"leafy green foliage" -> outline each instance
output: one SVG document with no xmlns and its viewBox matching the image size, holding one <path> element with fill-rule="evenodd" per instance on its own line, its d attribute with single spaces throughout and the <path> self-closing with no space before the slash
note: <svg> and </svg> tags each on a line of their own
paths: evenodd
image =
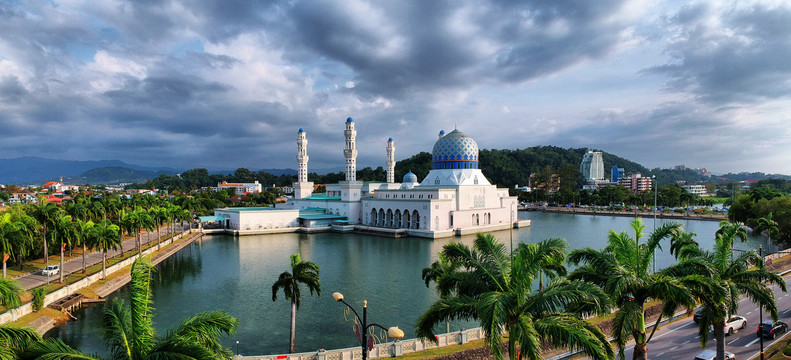
<svg viewBox="0 0 791 360">
<path fill-rule="evenodd" d="M 46 291 L 43 287 L 39 287 L 32 290 L 31 293 L 33 297 L 32 301 L 32 305 L 34 310 L 37 311 L 41 310 L 43 307 L 46 294 L 47 294 Z"/>
<path fill-rule="evenodd" d="M 562 264 L 566 246 L 563 239 L 548 239 L 535 244 L 520 244 L 513 255 L 509 255 L 504 245 L 500 243 L 490 234 L 477 234 L 473 249 L 461 244 L 453 243 L 444 246 L 439 260 L 423 271 L 423 277 L 427 284 L 434 281 L 441 296 L 418 320 L 416 327 L 418 336 L 436 342 L 433 330 L 436 325 L 447 320 L 463 319 L 479 321 L 484 330 L 486 341 L 497 359 L 502 359 L 503 355 L 500 346 L 505 330 L 509 335 L 509 352 L 511 360 L 517 358 L 516 345 L 522 347 L 518 358 L 540 359 L 541 343 L 546 341 L 557 347 L 568 347 L 582 350 L 593 359 L 611 359 L 613 355 L 612 348 L 599 328 L 581 319 L 580 314 L 607 312 L 610 305 L 607 295 L 595 284 L 564 279 L 566 271 Z M 546 273 L 552 280 L 545 288 L 534 290 L 532 283 Z"/>
</svg>

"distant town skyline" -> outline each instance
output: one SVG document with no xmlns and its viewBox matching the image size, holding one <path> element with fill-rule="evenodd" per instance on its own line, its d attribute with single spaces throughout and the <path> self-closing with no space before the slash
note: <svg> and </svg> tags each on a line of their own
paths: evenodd
<svg viewBox="0 0 791 360">
<path fill-rule="evenodd" d="M 20 0 L 0 3 L 0 157 L 36 156 L 74 160 L 115 159 L 138 165 L 222 169 L 296 168 L 297 129 L 307 130 L 309 170 L 343 167 L 344 120 L 351 115 L 357 123 L 358 168 L 385 166 L 387 138 L 394 138 L 397 161 L 423 151 L 430 152 L 439 131 L 458 129 L 474 138 L 481 149 L 513 149 L 544 145 L 602 150 L 654 168 L 670 168 L 681 164 L 718 173 L 749 171 L 791 174 L 791 7 L 791 3 L 780 1 L 616 1 L 523 2 L 321 1 L 169 1 L 165 2 L 57 0 L 46 2 Z"/>
</svg>

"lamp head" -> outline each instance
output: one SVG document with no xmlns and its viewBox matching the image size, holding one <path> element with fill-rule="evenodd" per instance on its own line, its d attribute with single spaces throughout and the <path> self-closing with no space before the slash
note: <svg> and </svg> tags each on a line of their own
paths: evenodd
<svg viewBox="0 0 791 360">
<path fill-rule="evenodd" d="M 334 292 L 332 295 L 333 299 L 337 302 L 339 302 L 343 300 L 344 299 L 343 294 L 342 294 L 339 292 Z"/>
<path fill-rule="evenodd" d="M 400 339 L 404 337 L 404 332 L 400 329 L 397 327 L 390 327 L 388 330 L 388 336 L 392 338 Z"/>
</svg>

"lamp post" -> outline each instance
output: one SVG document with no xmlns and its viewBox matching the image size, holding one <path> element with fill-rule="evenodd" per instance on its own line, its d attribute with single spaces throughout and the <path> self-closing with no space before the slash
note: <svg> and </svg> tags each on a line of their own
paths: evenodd
<svg viewBox="0 0 791 360">
<path fill-rule="evenodd" d="M 404 337 L 404 332 L 397 327 L 386 328 L 376 323 L 368 324 L 367 321 L 367 300 L 364 300 L 363 315 L 361 318 L 352 306 L 345 302 L 343 295 L 339 292 L 334 292 L 332 295 L 335 301 L 345 304 L 355 315 L 361 322 L 361 334 L 362 360 L 366 360 L 368 353 L 368 342 L 369 336 L 368 334 L 369 328 L 377 327 L 383 330 L 387 331 L 387 336 L 393 338 L 399 339 Z"/>
<path fill-rule="evenodd" d="M 657 194 L 658 188 L 656 179 L 656 175 L 652 175 L 652 180 L 655 194 L 654 199 L 654 219 L 653 223 L 654 233 L 656 229 L 657 211 Z M 655 250 L 652 258 L 653 262 L 653 273 L 657 272 L 656 271 L 656 259 Z"/>
<path fill-rule="evenodd" d="M 236 355 L 239 355 L 239 342 L 237 339 L 236 344 Z"/>
<path fill-rule="evenodd" d="M 761 328 L 763 321 L 763 312 L 761 303 L 759 301 L 759 329 L 758 333 L 760 340 L 760 360 L 764 360 L 764 351 L 763 332 Z M 759 255 L 761 263 L 760 265 L 760 269 L 763 269 L 764 262 L 762 249 L 762 245 L 759 245 Z"/>
</svg>

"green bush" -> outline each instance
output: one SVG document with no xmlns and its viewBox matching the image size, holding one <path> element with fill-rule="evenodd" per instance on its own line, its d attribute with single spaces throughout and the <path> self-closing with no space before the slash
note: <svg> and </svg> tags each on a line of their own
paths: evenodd
<svg viewBox="0 0 791 360">
<path fill-rule="evenodd" d="M 782 351 L 783 355 L 787 356 L 791 356 L 791 344 L 788 344 Z"/>
<path fill-rule="evenodd" d="M 39 287 L 32 290 L 31 293 L 33 296 L 32 304 L 35 311 L 38 311 L 42 309 L 44 304 L 44 300 L 46 295 L 46 291 L 43 287 Z"/>
</svg>

